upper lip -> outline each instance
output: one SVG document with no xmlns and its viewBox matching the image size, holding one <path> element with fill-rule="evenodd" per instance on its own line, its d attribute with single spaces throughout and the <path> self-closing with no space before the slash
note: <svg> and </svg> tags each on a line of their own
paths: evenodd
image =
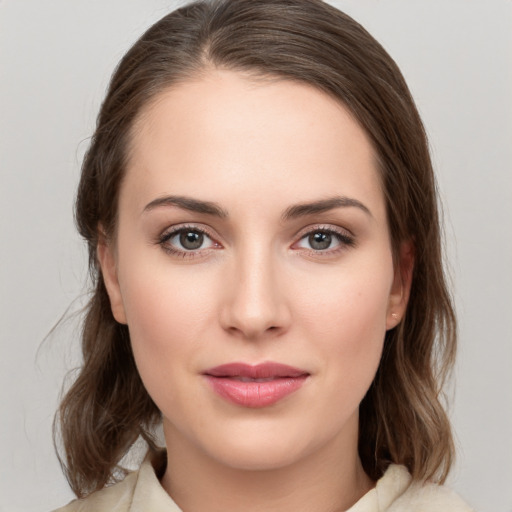
<svg viewBox="0 0 512 512">
<path fill-rule="evenodd" d="M 310 372 L 287 365 L 275 362 L 265 362 L 260 364 L 254 365 L 238 362 L 234 362 L 217 366 L 209 369 L 202 373 L 206 375 L 216 377 L 242 377 L 254 379 L 270 378 L 274 377 L 279 378 L 287 377 L 294 378 L 308 375 Z"/>
</svg>

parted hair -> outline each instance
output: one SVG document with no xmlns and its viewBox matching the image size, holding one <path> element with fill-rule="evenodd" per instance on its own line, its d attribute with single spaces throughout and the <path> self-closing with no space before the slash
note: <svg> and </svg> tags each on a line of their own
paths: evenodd
<svg viewBox="0 0 512 512">
<path fill-rule="evenodd" d="M 123 477 L 122 459 L 139 437 L 147 441 L 150 450 L 156 449 L 153 433 L 162 416 L 145 389 L 137 371 L 132 352 L 128 327 L 115 321 L 96 255 L 101 225 L 107 238 L 115 239 L 119 194 L 129 154 L 134 123 L 145 107 L 165 89 L 198 77 L 212 67 L 310 84 L 344 104 L 367 133 L 375 150 L 395 258 L 403 241 L 413 242 L 415 262 L 407 312 L 398 327 L 387 331 L 381 361 L 375 378 L 360 406 L 359 451 L 363 466 L 370 478 L 378 479 L 391 462 L 406 465 L 415 480 L 445 481 L 454 453 L 450 425 L 442 403 L 442 389 L 454 361 L 456 342 L 456 322 L 443 268 L 441 234 L 436 185 L 425 131 L 413 99 L 397 65 L 378 42 L 352 18 L 320 0 L 215 0 L 194 2 L 172 12 L 150 27 L 122 58 L 111 79 L 83 165 L 76 199 L 75 214 L 78 230 L 88 244 L 91 291 L 81 330 L 83 360 L 73 385 L 65 392 L 55 419 L 54 435 L 63 469 L 76 496 L 82 497 Z"/>
</svg>

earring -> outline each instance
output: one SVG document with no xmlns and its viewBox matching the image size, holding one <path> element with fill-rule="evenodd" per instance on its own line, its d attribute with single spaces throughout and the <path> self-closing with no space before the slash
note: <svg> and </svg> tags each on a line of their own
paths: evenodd
<svg viewBox="0 0 512 512">
<path fill-rule="evenodd" d="M 391 315 L 394 320 L 397 320 L 398 318 L 398 314 L 396 313 L 392 313 Z"/>
</svg>

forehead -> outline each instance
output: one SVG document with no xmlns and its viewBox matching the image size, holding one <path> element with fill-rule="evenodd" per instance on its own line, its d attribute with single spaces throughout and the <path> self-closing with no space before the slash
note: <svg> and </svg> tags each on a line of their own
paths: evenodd
<svg viewBox="0 0 512 512">
<path fill-rule="evenodd" d="M 237 72 L 216 70 L 208 73 L 195 80 L 172 86 L 158 95 L 140 114 L 132 132 L 130 157 L 125 181 L 138 193 L 130 199 L 141 204 L 157 195 L 167 193 L 193 195 L 199 190 L 203 199 L 219 201 L 232 199 L 235 194 L 246 202 L 252 195 L 263 194 L 279 199 L 286 195 L 290 202 L 339 194 L 371 197 L 383 201 L 373 149 L 366 134 L 344 105 L 312 86 L 286 80 L 257 80 Z"/>
</svg>

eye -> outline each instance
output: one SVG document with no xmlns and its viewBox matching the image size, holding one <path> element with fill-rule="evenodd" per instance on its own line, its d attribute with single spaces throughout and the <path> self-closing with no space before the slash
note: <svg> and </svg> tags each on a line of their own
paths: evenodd
<svg viewBox="0 0 512 512">
<path fill-rule="evenodd" d="M 175 245 L 180 244 L 182 249 L 189 250 L 196 250 L 201 248 L 205 241 L 205 238 L 207 238 L 204 233 L 196 231 L 188 230 L 183 230 L 178 233 L 172 237 L 169 241 L 170 243 Z"/>
<path fill-rule="evenodd" d="M 314 250 L 324 250 L 332 248 L 334 242 L 334 246 L 339 245 L 339 241 L 329 232 L 318 231 L 308 235 L 301 240 L 306 241 L 310 248 Z"/>
<path fill-rule="evenodd" d="M 192 256 L 194 252 L 198 252 L 202 250 L 218 247 L 217 243 L 213 241 L 211 237 L 203 230 L 196 227 L 180 227 L 182 228 L 173 229 L 163 234 L 159 241 L 160 245 L 168 252 L 185 256 Z"/>
<path fill-rule="evenodd" d="M 331 228 L 318 228 L 308 232 L 300 238 L 296 245 L 297 248 L 306 249 L 317 252 L 333 252 L 346 246 L 354 246 L 354 241 L 353 237 L 341 231 L 335 230 Z"/>
</svg>

